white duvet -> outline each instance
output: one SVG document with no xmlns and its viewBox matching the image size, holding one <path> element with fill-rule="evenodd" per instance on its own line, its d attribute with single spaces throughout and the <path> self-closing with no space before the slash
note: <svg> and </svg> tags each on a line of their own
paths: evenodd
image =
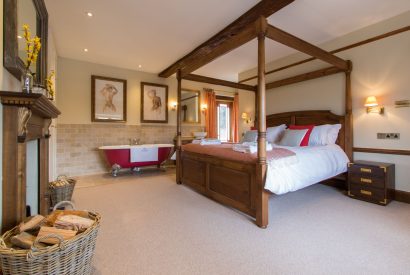
<svg viewBox="0 0 410 275">
<path fill-rule="evenodd" d="M 346 171 L 349 160 L 344 151 L 337 145 L 298 147 L 275 146 L 276 147 L 281 147 L 295 152 L 297 160 L 288 163 L 288 165 L 277 165 L 273 162 L 268 164 L 265 186 L 266 189 L 278 195 L 298 190 L 311 185 L 333 177 Z"/>
</svg>

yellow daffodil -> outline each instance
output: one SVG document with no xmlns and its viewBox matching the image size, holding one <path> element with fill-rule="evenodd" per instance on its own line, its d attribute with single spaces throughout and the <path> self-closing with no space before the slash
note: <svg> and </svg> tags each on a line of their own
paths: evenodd
<svg viewBox="0 0 410 275">
<path fill-rule="evenodd" d="M 48 77 L 47 76 L 45 80 L 46 84 L 46 88 L 49 93 L 50 98 L 53 99 L 54 99 L 55 94 L 54 87 L 54 83 L 52 78 L 55 76 L 55 70 L 51 71 Z"/>
<path fill-rule="evenodd" d="M 33 38 L 31 38 L 30 28 L 27 24 L 23 24 L 23 37 L 25 38 L 26 44 L 26 48 L 27 58 L 25 63 L 27 71 L 28 70 L 29 70 L 31 64 L 36 62 L 41 48 L 41 40 L 40 38 L 36 36 Z"/>
</svg>

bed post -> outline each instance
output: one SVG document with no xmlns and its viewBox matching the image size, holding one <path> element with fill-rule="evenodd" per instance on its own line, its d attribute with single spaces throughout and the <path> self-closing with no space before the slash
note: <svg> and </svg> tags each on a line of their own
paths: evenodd
<svg viewBox="0 0 410 275">
<path fill-rule="evenodd" d="M 257 85 L 254 87 L 256 87 L 255 92 L 255 112 L 254 127 L 257 131 L 258 127 L 258 123 L 259 119 L 258 118 L 259 110 L 258 103 L 259 105 L 258 98 L 258 90 L 259 90 Z"/>
<path fill-rule="evenodd" d="M 345 112 L 346 113 L 345 118 L 345 151 L 351 162 L 352 160 L 353 162 L 353 127 L 352 104 L 352 100 L 351 81 L 351 77 L 352 63 L 349 59 L 348 64 L 348 70 L 344 72 L 346 76 L 345 81 L 345 103 L 346 107 Z"/>
<path fill-rule="evenodd" d="M 176 149 L 176 183 L 181 185 L 182 181 L 182 177 L 181 172 L 182 167 L 181 158 L 181 147 L 182 143 L 181 136 L 181 92 L 182 88 L 181 83 L 182 79 L 181 75 L 181 71 L 180 68 L 177 72 L 177 128 Z"/>
<path fill-rule="evenodd" d="M 266 91 L 265 80 L 265 37 L 267 26 L 267 19 L 261 16 L 257 22 L 256 28 L 258 35 L 258 84 L 257 97 L 258 115 L 257 113 L 258 121 L 258 159 L 256 173 L 257 190 L 256 215 L 256 224 L 262 228 L 266 228 L 268 224 L 268 202 L 269 194 L 265 191 L 264 186 L 265 182 L 267 165 L 266 164 L 266 112 L 265 95 Z"/>
</svg>

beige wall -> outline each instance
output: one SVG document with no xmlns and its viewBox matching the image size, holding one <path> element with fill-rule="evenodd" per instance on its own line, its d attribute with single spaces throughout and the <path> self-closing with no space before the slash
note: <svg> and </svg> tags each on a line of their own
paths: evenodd
<svg viewBox="0 0 410 275">
<path fill-rule="evenodd" d="M 71 175 L 90 174 L 100 173 L 106 171 L 108 167 L 104 165 L 102 157 L 96 148 L 102 145 L 112 145 L 128 143 L 128 138 L 140 138 L 142 143 L 172 142 L 176 132 L 176 111 L 169 110 L 169 124 L 140 124 L 140 85 L 142 81 L 168 85 L 169 91 L 169 103 L 176 101 L 177 82 L 175 78 L 164 79 L 159 77 L 155 74 L 147 73 L 64 58 L 59 57 L 57 64 L 57 106 L 62 113 L 57 122 L 57 174 L 63 173 Z M 91 75 L 105 76 L 127 80 L 127 122 L 122 124 L 110 123 L 91 123 Z M 231 95 L 237 90 L 230 88 L 188 81 L 183 81 L 182 86 L 188 89 L 203 90 L 203 88 L 210 88 L 215 89 L 217 93 Z M 240 95 L 240 112 L 253 112 L 254 96 L 252 92 L 238 91 Z M 201 113 L 201 124 L 191 124 L 183 125 L 183 135 L 190 135 L 191 132 L 200 130 L 199 126 L 203 128 L 205 121 L 204 114 Z M 248 126 L 240 119 L 240 135 Z M 202 93 L 202 103 L 204 100 L 204 93 Z M 88 165 L 83 165 L 85 160 Z"/>
<path fill-rule="evenodd" d="M 171 77 L 167 79 L 161 78 L 154 74 L 124 69 L 59 57 L 58 64 L 57 87 L 59 91 L 57 94 L 57 104 L 62 113 L 57 123 L 66 124 L 78 124 L 91 123 L 91 75 L 96 75 L 113 77 L 127 80 L 127 125 L 140 125 L 140 82 L 143 81 L 169 85 L 169 102 L 176 101 L 176 79 Z M 201 90 L 204 88 L 211 88 L 217 91 L 225 91 L 232 93 L 237 90 L 227 87 L 219 86 L 188 81 L 184 80 L 182 85 L 184 88 Z M 253 93 L 246 91 L 239 91 L 240 95 L 240 101 L 244 97 L 240 108 L 247 109 L 254 104 L 247 102 L 253 98 Z M 176 125 L 176 112 L 169 111 L 169 125 Z M 204 123 L 204 116 L 200 120 Z"/>
<path fill-rule="evenodd" d="M 56 158 L 57 150 L 57 137 L 56 124 L 56 120 L 54 119 L 50 128 L 50 134 L 51 134 L 49 146 L 49 179 L 52 180 L 56 179 L 57 175 L 57 162 Z M 49 28 L 48 37 L 48 71 L 49 73 L 54 70 L 57 75 L 57 67 L 58 57 L 54 37 L 52 28 Z M 55 76 L 54 85 L 55 86 L 57 80 L 57 76 Z M 56 87 L 54 87 L 57 92 Z"/>
<path fill-rule="evenodd" d="M 410 99 L 410 31 L 336 54 L 345 59 L 350 59 L 353 63 L 352 80 L 354 127 L 354 146 L 395 149 L 410 149 L 410 108 L 394 108 L 394 101 L 399 100 Z M 297 110 L 329 109 L 338 114 L 344 114 L 344 74 L 339 74 L 318 79 L 295 84 L 274 89 L 267 92 L 267 114 Z M 410 25 L 410 11 L 401 15 L 381 23 L 370 26 L 327 43 L 320 46 L 325 49 L 331 50 L 406 26 Z M 384 155 L 356 153 L 353 158 L 396 163 L 396 185 L 399 190 L 410 191 L 410 158 L 405 156 Z M 269 81 L 275 80 L 311 71 L 328 65 L 319 61 L 315 61 L 269 76 Z M 366 114 L 363 105 L 366 97 L 371 95 L 377 96 L 381 104 L 386 107 L 386 115 Z M 295 54 L 272 63 L 268 64 L 268 70 L 292 63 L 303 59 L 307 55 Z M 397 132 L 401 134 L 401 140 L 378 140 L 375 135 L 379 132 Z M 255 69 L 239 75 L 241 80 L 255 73 Z"/>
</svg>

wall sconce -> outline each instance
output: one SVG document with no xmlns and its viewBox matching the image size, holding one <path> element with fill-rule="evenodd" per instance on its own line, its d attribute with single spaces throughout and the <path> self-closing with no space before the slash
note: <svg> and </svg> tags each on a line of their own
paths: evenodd
<svg viewBox="0 0 410 275">
<path fill-rule="evenodd" d="M 398 100 L 400 101 L 395 101 L 395 107 L 397 108 L 410 107 L 410 100 Z"/>
<path fill-rule="evenodd" d="M 375 96 L 369 96 L 366 100 L 366 101 L 364 105 L 366 107 L 367 113 L 376 113 L 383 114 L 384 112 L 384 107 L 380 106 L 379 105 Z"/>
<path fill-rule="evenodd" d="M 201 107 L 202 112 L 205 113 L 208 107 L 207 104 L 202 104 Z"/>
<path fill-rule="evenodd" d="M 171 109 L 172 111 L 176 111 L 177 107 L 177 102 L 171 102 L 170 106 L 171 104 Z"/>
<path fill-rule="evenodd" d="M 242 120 L 243 119 L 246 124 L 252 123 L 251 122 L 252 120 L 248 113 L 244 112 L 243 112 L 241 116 Z"/>
</svg>

